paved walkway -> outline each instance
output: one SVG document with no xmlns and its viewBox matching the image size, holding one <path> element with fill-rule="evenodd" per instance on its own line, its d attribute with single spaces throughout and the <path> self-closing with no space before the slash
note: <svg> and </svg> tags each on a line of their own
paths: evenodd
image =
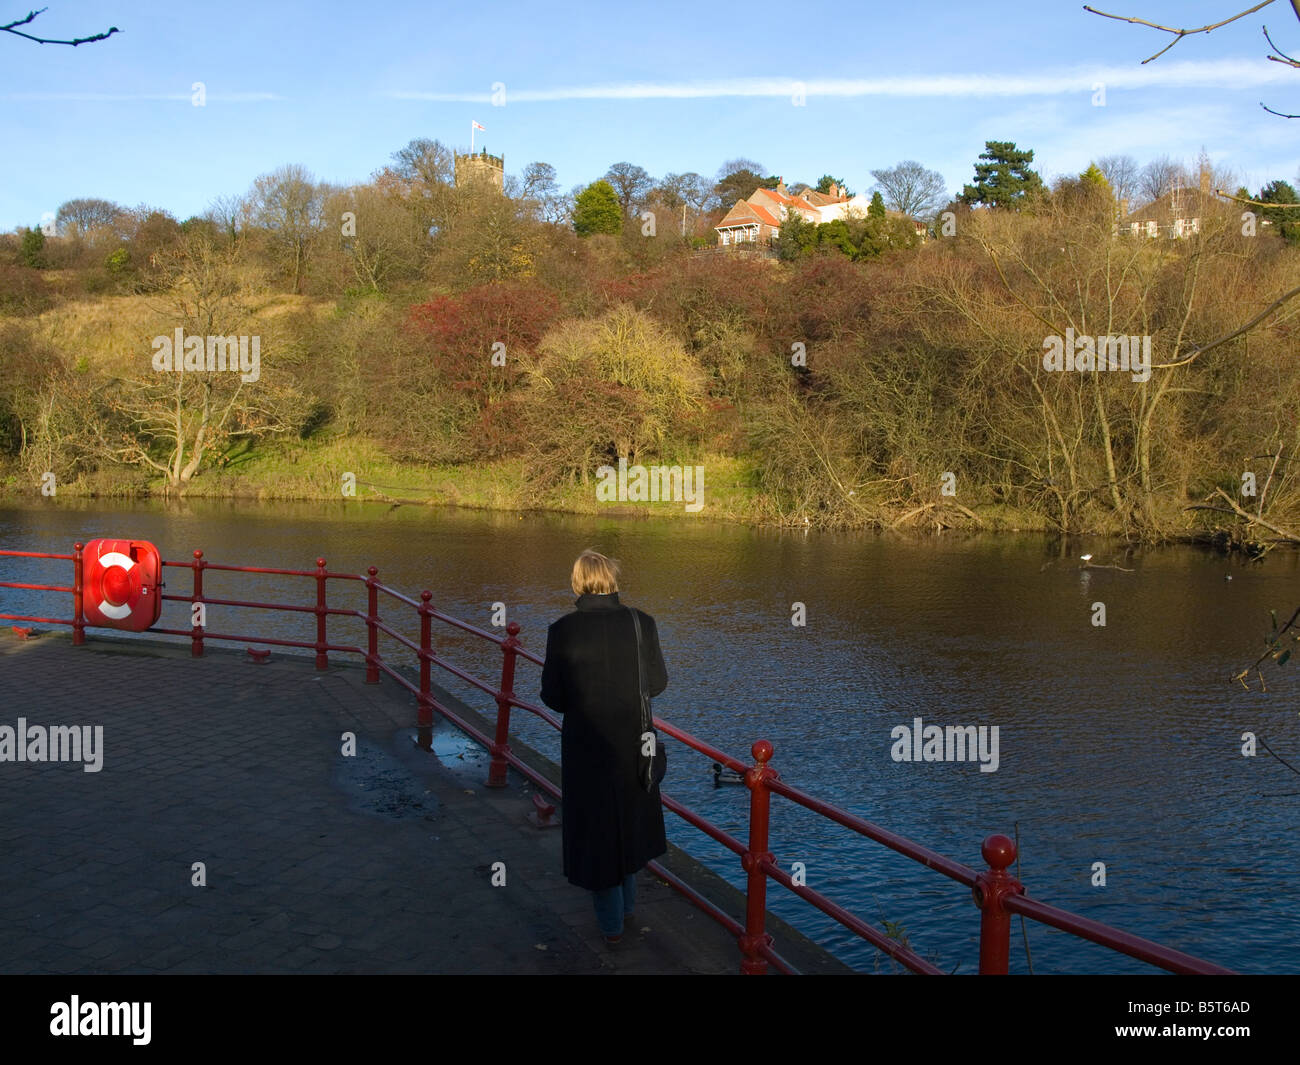
<svg viewBox="0 0 1300 1065">
<path fill-rule="evenodd" d="M 526 823 L 529 787 L 514 773 L 506 790 L 482 787 L 483 774 L 456 773 L 412 744 L 414 704 L 394 683 L 366 686 L 361 668 L 340 665 L 318 674 L 309 660 L 277 654 L 264 666 L 226 649 L 192 660 L 187 649 L 93 637 L 78 649 L 62 631 L 23 641 L 0 629 L 0 727 L 103 725 L 103 769 L 86 773 L 82 763 L 0 761 L 0 973 L 212 972 L 735 973 L 739 958 L 734 939 L 664 885 L 643 872 L 634 930 L 611 952 L 599 937 L 588 894 L 563 880 L 559 830 L 539 831 Z M 356 757 L 341 755 L 344 732 L 357 734 Z M 504 862 L 505 886 L 492 886 L 492 868 Z M 207 884 L 193 885 L 199 861 Z"/>
</svg>

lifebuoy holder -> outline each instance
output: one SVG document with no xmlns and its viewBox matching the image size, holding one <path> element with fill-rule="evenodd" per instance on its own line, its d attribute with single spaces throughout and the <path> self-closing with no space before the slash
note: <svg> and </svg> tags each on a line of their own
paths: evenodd
<svg viewBox="0 0 1300 1065">
<path fill-rule="evenodd" d="M 135 631 L 144 631 L 156 623 L 161 615 L 161 559 L 157 547 L 145 541 L 98 539 L 87 542 L 83 556 L 83 613 L 86 624 Z"/>
</svg>

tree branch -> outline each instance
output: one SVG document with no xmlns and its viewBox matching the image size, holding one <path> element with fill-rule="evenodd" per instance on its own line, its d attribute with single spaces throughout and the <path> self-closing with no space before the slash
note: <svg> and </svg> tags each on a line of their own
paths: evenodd
<svg viewBox="0 0 1300 1065">
<path fill-rule="evenodd" d="M 19 31 L 16 27 L 29 24 L 49 9 L 44 8 L 37 10 L 33 10 L 25 18 L 17 20 L 0 27 L 0 32 L 7 32 L 40 44 L 55 44 L 66 45 L 75 47 L 84 43 L 90 43 L 106 39 L 112 35 L 121 32 L 117 27 L 111 27 L 105 32 L 87 37 L 65 40 L 45 39 Z"/>
<path fill-rule="evenodd" d="M 1226 343 L 1247 332 L 1270 314 L 1300 293 L 1300 285 L 1285 293 L 1248 322 L 1227 334 L 1207 344 L 1197 348 L 1186 358 L 1167 363 L 1152 364 L 1151 369 L 1164 368 L 1172 368 L 1188 364 L 1204 353 Z"/>
<path fill-rule="evenodd" d="M 1221 189 L 1214 189 L 1215 195 L 1221 198 L 1240 203 L 1269 208 L 1300 209 L 1300 202 L 1288 204 L 1284 203 L 1269 203 L 1236 196 L 1227 193 Z"/>
<path fill-rule="evenodd" d="M 1192 29 L 1166 27 L 1137 17 L 1128 17 L 1105 13 L 1085 4 L 1084 10 L 1103 17 L 1142 25 L 1175 35 L 1174 39 L 1169 45 L 1141 62 L 1145 65 L 1171 49 L 1185 36 L 1209 32 L 1244 17 L 1269 5 L 1274 0 L 1264 0 L 1254 6 L 1220 22 Z"/>
</svg>

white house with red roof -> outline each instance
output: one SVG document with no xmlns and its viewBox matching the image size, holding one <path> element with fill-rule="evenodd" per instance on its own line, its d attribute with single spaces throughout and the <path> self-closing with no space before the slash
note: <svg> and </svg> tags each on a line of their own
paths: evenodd
<svg viewBox="0 0 1300 1065">
<path fill-rule="evenodd" d="M 720 244 L 767 243 L 776 235 L 782 222 L 794 211 L 815 224 L 823 220 L 817 207 L 806 198 L 808 194 L 790 196 L 782 179 L 776 189 L 759 188 L 746 200 L 740 200 L 714 228 L 718 232 Z M 823 194 L 811 194 L 826 199 Z"/>
<path fill-rule="evenodd" d="M 815 225 L 847 218 L 851 213 L 866 217 L 872 198 L 864 195 L 849 197 L 843 187 L 832 184 L 828 193 L 808 190 L 797 195 L 789 195 L 782 179 L 776 189 L 759 188 L 746 200 L 740 200 L 715 227 L 721 245 L 770 242 L 776 235 L 782 222 L 794 212 Z M 919 236 L 924 237 L 925 224 L 896 211 L 888 211 L 889 216 L 911 220 Z"/>
</svg>

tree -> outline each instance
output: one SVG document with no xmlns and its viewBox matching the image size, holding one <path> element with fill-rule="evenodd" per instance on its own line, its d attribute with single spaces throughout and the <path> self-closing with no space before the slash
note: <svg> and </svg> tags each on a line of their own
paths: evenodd
<svg viewBox="0 0 1300 1065">
<path fill-rule="evenodd" d="M 1187 185 L 1187 172 L 1182 162 L 1176 161 L 1166 155 L 1152 160 L 1141 171 L 1138 188 L 1147 201 L 1155 201 L 1168 194 L 1176 188 Z"/>
<path fill-rule="evenodd" d="M 23 265 L 35 269 L 45 268 L 46 262 L 44 251 L 45 239 L 43 230 L 38 226 L 32 229 L 21 229 L 20 258 Z"/>
<path fill-rule="evenodd" d="M 824 194 L 829 194 L 832 185 L 837 185 L 843 191 L 845 195 L 851 195 L 847 190 L 846 182 L 843 178 L 839 178 L 826 174 L 820 178 L 815 187 L 815 191 Z"/>
<path fill-rule="evenodd" d="M 765 179 L 757 172 L 747 169 L 743 169 L 727 175 L 715 185 L 715 195 L 723 208 L 728 208 L 734 205 L 737 201 L 747 199 L 760 187 L 768 185 L 775 186 L 779 179 L 772 177 Z"/>
<path fill-rule="evenodd" d="M 810 253 L 817 246 L 818 225 L 806 219 L 798 211 L 790 211 L 782 222 L 774 242 L 778 256 L 781 260 L 788 261 L 794 260 Z"/>
<path fill-rule="evenodd" d="M 1135 159 L 1128 155 L 1108 155 L 1095 160 L 1095 165 L 1105 177 L 1117 200 L 1132 200 L 1138 194 L 1139 167 Z"/>
<path fill-rule="evenodd" d="M 690 202 L 688 198 L 688 190 L 697 182 L 704 182 L 700 175 L 691 172 L 683 174 L 669 173 L 656 185 L 653 194 L 658 201 L 668 208 L 678 210 Z"/>
<path fill-rule="evenodd" d="M 417 278 L 427 239 L 399 198 L 372 185 L 363 185 L 333 193 L 325 202 L 324 211 L 333 256 L 336 263 L 342 258 L 342 271 L 360 287 L 375 292 L 383 291 L 395 282 Z"/>
<path fill-rule="evenodd" d="M 40 15 L 44 13 L 46 8 L 31 12 L 24 18 L 0 26 L 0 30 L 39 44 L 61 44 L 75 47 L 85 43 L 90 43 L 106 39 L 114 34 L 121 32 L 117 27 L 111 27 L 106 31 L 92 36 L 63 40 L 46 39 L 28 34 L 17 29 L 17 27 L 30 24 Z"/>
<path fill-rule="evenodd" d="M 654 181 L 650 174 L 642 168 L 627 162 L 619 162 L 610 167 L 603 179 L 615 189 L 622 212 L 625 216 L 634 208 L 641 205 L 654 186 Z"/>
<path fill-rule="evenodd" d="M 519 196 L 533 205 L 533 214 L 541 221 L 552 224 L 560 224 L 568 213 L 568 205 L 559 188 L 554 167 L 544 162 L 532 162 L 524 169 Z"/>
<path fill-rule="evenodd" d="M 915 160 L 905 160 L 891 168 L 872 170 L 871 174 L 884 196 L 887 207 L 913 217 L 921 218 L 934 215 L 947 201 L 946 184 L 942 175 L 936 171 L 928 170 Z"/>
<path fill-rule="evenodd" d="M 880 192 L 877 191 L 873 193 L 868 210 L 868 217 L 873 218 L 879 218 L 883 219 L 886 215 L 886 208 Z"/>
<path fill-rule="evenodd" d="M 452 184 L 454 177 L 454 159 L 452 151 L 438 141 L 425 138 L 414 138 L 406 146 L 393 153 L 394 173 L 403 180 L 412 183 L 419 183 L 429 187 Z"/>
<path fill-rule="evenodd" d="M 224 242 L 206 227 L 192 227 L 166 257 L 169 300 L 165 320 L 188 339 L 199 339 L 205 358 L 217 358 L 213 341 L 220 342 L 231 369 L 182 369 L 184 352 L 174 350 L 170 329 L 158 339 L 165 339 L 174 358 L 170 372 L 160 372 L 159 362 L 142 359 L 123 362 L 123 374 L 101 390 L 107 416 L 87 426 L 102 456 L 163 473 L 170 488 L 182 488 L 235 439 L 253 440 L 264 435 L 299 430 L 310 402 L 299 387 L 285 384 L 284 358 L 261 360 L 265 329 L 255 338 L 244 337 L 250 358 L 248 372 L 243 372 L 244 343 L 235 343 L 248 317 L 242 274 L 243 244 Z M 259 344 L 256 364 L 251 361 L 253 339 Z M 155 341 L 154 361 L 162 350 Z M 138 376 L 124 367 L 139 368 Z"/>
<path fill-rule="evenodd" d="M 1290 243 L 1300 243 L 1300 210 L 1292 209 L 1266 208 L 1259 212 L 1262 219 L 1269 221 L 1280 235 Z M 1287 182 L 1279 179 L 1266 184 L 1256 198 L 1260 203 L 1293 205 L 1300 202 L 1295 189 Z"/>
<path fill-rule="evenodd" d="M 251 215 L 254 223 L 270 231 L 274 246 L 293 277 L 293 292 L 299 295 L 312 248 L 322 229 L 323 190 L 302 166 L 288 165 L 256 179 L 250 194 Z"/>
<path fill-rule="evenodd" d="M 716 177 L 719 183 L 729 176 L 741 171 L 749 171 L 756 174 L 763 174 L 767 168 L 755 160 L 743 157 L 726 160 L 718 169 Z"/>
<path fill-rule="evenodd" d="M 576 196 L 573 213 L 574 230 L 580 236 L 588 236 L 598 233 L 617 235 L 622 231 L 623 215 L 617 194 L 608 181 L 598 180 L 590 185 Z"/>
<path fill-rule="evenodd" d="M 102 199 L 84 198 L 67 201 L 58 208 L 55 221 L 58 232 L 75 240 L 83 240 L 103 230 L 120 230 L 127 219 L 127 212 L 117 204 Z"/>
<path fill-rule="evenodd" d="M 1112 188 L 1104 174 L 1096 164 L 1091 164 L 1080 174 L 1080 181 L 1099 191 L 1103 191 L 1108 195 L 1113 196 Z"/>
<path fill-rule="evenodd" d="M 987 161 L 975 164 L 975 185 L 965 185 L 961 198 L 968 205 L 982 204 L 994 207 L 1019 207 L 1024 201 L 1040 194 L 1044 186 L 1040 175 L 1029 167 L 1033 160 L 1033 150 L 1018 150 L 1013 142 L 1001 142 L 987 141 L 985 150 L 979 158 Z"/>
</svg>

